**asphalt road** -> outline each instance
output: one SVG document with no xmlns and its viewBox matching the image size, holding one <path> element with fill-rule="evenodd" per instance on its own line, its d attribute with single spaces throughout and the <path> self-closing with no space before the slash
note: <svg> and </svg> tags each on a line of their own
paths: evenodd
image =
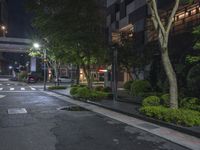
<svg viewBox="0 0 200 150">
<path fill-rule="evenodd" d="M 89 111 L 74 111 L 58 110 L 58 108 L 65 106 L 70 106 L 71 104 L 45 94 L 36 88 L 31 90 L 31 86 L 24 84 L 5 81 L 0 83 L 0 150 L 188 150 L 183 147 L 146 132 L 111 119 Z"/>
</svg>

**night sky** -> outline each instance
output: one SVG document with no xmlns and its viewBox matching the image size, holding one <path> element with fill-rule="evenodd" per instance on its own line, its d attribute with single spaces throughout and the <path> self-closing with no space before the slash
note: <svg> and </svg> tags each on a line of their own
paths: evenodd
<svg viewBox="0 0 200 150">
<path fill-rule="evenodd" d="M 8 2 L 8 35 L 6 36 L 11 37 L 27 38 L 31 38 L 32 29 L 30 23 L 30 15 L 27 14 L 25 7 L 25 2 L 28 0 L 7 0 Z"/>
</svg>

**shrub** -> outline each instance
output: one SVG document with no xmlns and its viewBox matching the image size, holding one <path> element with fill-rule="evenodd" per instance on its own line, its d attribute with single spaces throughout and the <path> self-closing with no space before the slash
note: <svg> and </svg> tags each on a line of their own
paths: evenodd
<svg viewBox="0 0 200 150">
<path fill-rule="evenodd" d="M 95 87 L 95 90 L 98 91 L 103 91 L 103 86 L 99 86 Z"/>
<path fill-rule="evenodd" d="M 197 98 L 192 98 L 188 97 L 190 98 L 185 98 L 180 101 L 180 107 L 187 109 L 196 110 L 196 111 L 200 111 L 200 100 Z"/>
<path fill-rule="evenodd" d="M 169 107 L 170 105 L 170 95 L 168 94 L 163 94 L 161 97 L 162 104 L 166 107 Z"/>
<path fill-rule="evenodd" d="M 170 123 L 174 123 L 179 125 L 190 126 L 199 126 L 200 124 L 200 112 L 191 110 L 183 109 L 172 109 L 161 106 L 148 106 L 146 107 L 142 107 L 140 110 L 141 112 L 150 117 L 156 118 Z"/>
<path fill-rule="evenodd" d="M 28 75 L 29 74 L 25 71 L 21 71 L 19 74 L 19 80 L 22 81 L 26 79 Z"/>
<path fill-rule="evenodd" d="M 110 87 L 104 87 L 102 91 L 105 92 L 109 93 L 113 91 L 112 90 Z"/>
<path fill-rule="evenodd" d="M 91 97 L 91 91 L 86 87 L 82 87 L 78 88 L 76 92 L 78 92 L 74 95 L 77 97 L 87 99 Z"/>
<path fill-rule="evenodd" d="M 144 98 L 146 98 L 150 96 L 155 96 L 159 97 L 163 94 L 159 92 L 147 92 L 145 93 L 141 93 L 140 96 Z"/>
<path fill-rule="evenodd" d="M 200 75 L 199 77 L 200 71 L 200 64 L 198 64 L 196 65 L 190 69 L 190 71 L 188 73 L 187 78 L 187 82 L 188 92 L 187 94 L 191 96 L 193 96 L 200 97 L 200 92 L 199 94 L 200 88 L 200 84 L 197 83 L 200 83 Z"/>
<path fill-rule="evenodd" d="M 47 88 L 50 90 L 57 90 L 66 89 L 66 87 L 64 86 L 51 86 Z"/>
<path fill-rule="evenodd" d="M 78 91 L 79 87 L 72 87 L 70 90 L 70 94 L 74 96 L 75 95 L 77 94 L 77 89 Z"/>
<path fill-rule="evenodd" d="M 142 103 L 142 104 L 144 107 L 149 106 L 159 106 L 160 104 L 160 98 L 156 96 L 150 96 L 146 98 L 145 98 Z"/>
<path fill-rule="evenodd" d="M 131 86 L 131 95 L 136 96 L 140 96 L 144 93 L 152 91 L 151 90 L 151 86 L 149 82 L 145 80 L 137 80 L 133 82 Z"/>
<path fill-rule="evenodd" d="M 97 91 L 92 91 L 91 94 L 91 100 L 96 100 L 103 99 L 108 97 L 108 93 Z"/>
<path fill-rule="evenodd" d="M 125 82 L 124 87 L 124 89 L 129 90 L 131 90 L 131 86 L 134 81 L 130 80 L 132 81 L 129 81 Z"/>
</svg>

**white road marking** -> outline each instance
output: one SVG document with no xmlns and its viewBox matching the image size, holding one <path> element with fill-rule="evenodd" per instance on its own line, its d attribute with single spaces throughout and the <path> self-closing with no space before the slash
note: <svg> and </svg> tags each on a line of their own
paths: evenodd
<svg viewBox="0 0 200 150">
<path fill-rule="evenodd" d="M 0 98 L 4 98 L 6 96 L 4 95 L 0 95 Z"/>
<path fill-rule="evenodd" d="M 26 90 L 24 89 L 26 88 L 21 88 L 22 91 Z"/>
<path fill-rule="evenodd" d="M 9 86 L 11 84 L 6 84 Z"/>
<path fill-rule="evenodd" d="M 28 86 L 32 89 L 31 90 L 35 91 L 36 89 L 30 86 Z"/>
<path fill-rule="evenodd" d="M 0 91 L 4 90 L 2 89 L 4 88 L 0 88 Z"/>
<path fill-rule="evenodd" d="M 0 85 L 2 85 L 1 83 Z"/>
<path fill-rule="evenodd" d="M 10 91 L 14 91 L 14 88 L 10 88 Z"/>
</svg>

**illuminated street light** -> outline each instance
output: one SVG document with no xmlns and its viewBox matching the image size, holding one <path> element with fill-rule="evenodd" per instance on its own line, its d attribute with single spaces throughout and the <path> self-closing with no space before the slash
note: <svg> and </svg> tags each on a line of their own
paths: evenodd
<svg viewBox="0 0 200 150">
<path fill-rule="evenodd" d="M 13 67 L 11 66 L 9 66 L 10 71 Z"/>
<path fill-rule="evenodd" d="M 6 30 L 6 27 L 5 26 L 1 26 L 2 31 L 3 30 Z"/>
<path fill-rule="evenodd" d="M 44 92 L 46 89 L 46 81 L 47 83 L 46 76 L 46 67 L 47 69 L 46 65 L 47 55 L 46 49 L 43 49 L 44 57 L 43 56 L 44 64 Z M 41 46 L 39 43 L 33 43 L 33 47 L 38 50 L 42 47 Z"/>
<path fill-rule="evenodd" d="M 3 37 L 5 37 L 5 35 L 7 32 L 6 26 L 2 25 L 1 28 L 1 29 L 3 33 Z"/>
<path fill-rule="evenodd" d="M 40 48 L 40 44 L 38 43 L 34 43 L 33 46 L 35 49 L 39 49 Z"/>
</svg>

